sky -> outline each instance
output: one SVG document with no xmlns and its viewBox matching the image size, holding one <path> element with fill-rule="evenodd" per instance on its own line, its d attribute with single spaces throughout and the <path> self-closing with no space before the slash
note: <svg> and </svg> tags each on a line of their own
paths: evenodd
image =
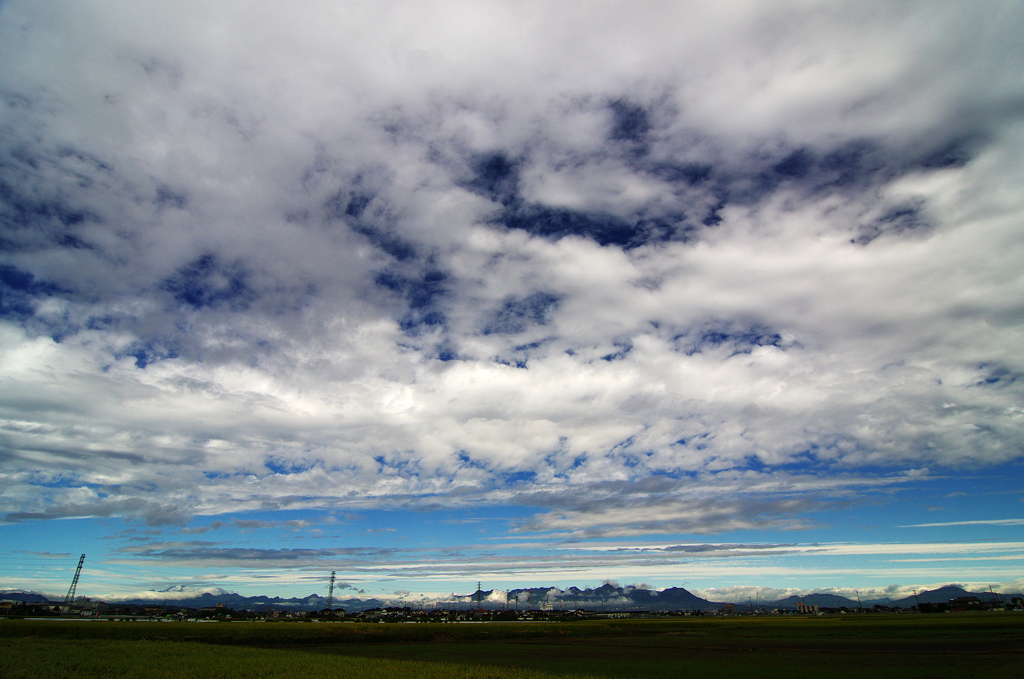
<svg viewBox="0 0 1024 679">
<path fill-rule="evenodd" d="M 606 580 L 743 600 L 752 592 L 897 593 L 954 582 L 1015 591 L 1024 585 L 1024 6 L 1017 2 L 418 2 L 10 0 L 0 3 L 0 491 L 0 586 L 64 595 L 81 552 L 88 554 L 77 593 L 105 597 L 220 591 L 287 596 L 324 595 L 333 569 L 343 596 L 428 597 L 527 586 L 597 586 Z"/>
</svg>

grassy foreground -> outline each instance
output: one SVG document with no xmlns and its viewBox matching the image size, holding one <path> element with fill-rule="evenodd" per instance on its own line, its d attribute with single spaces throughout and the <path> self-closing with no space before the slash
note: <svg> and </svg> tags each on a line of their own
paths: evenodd
<svg viewBox="0 0 1024 679">
<path fill-rule="evenodd" d="M 85 679 L 115 677 L 122 679 L 261 679 L 299 677 L 306 679 L 392 679 L 400 677 L 431 679 L 548 679 L 553 675 L 541 672 L 517 670 L 513 668 L 493 669 L 483 666 L 370 658 L 345 657 L 286 650 L 215 646 L 194 642 L 99 640 L 4 639 L 0 644 L 0 675 L 6 679 Z"/>
<path fill-rule="evenodd" d="M 491 678 L 606 677 L 610 678 L 709 677 L 1024 677 L 1024 615 L 1009 612 L 943 615 L 878 615 L 790 618 L 675 619 L 539 624 L 436 625 L 229 623 L 218 624 L 0 621 L 0 677 L 256 677 L 416 677 Z"/>
</svg>

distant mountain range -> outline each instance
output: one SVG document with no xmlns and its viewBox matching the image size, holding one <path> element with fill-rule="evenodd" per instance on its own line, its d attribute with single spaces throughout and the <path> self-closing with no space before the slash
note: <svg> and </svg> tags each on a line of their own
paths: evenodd
<svg viewBox="0 0 1024 679">
<path fill-rule="evenodd" d="M 507 606 L 521 610 L 542 608 L 620 611 L 659 610 L 720 610 L 725 602 L 708 601 L 684 589 L 675 587 L 661 590 L 606 584 L 594 589 L 543 587 L 515 589 L 508 592 L 493 590 L 450 596 L 444 599 L 376 598 L 335 598 L 333 608 L 354 612 L 389 606 L 407 606 L 419 608 L 438 607 L 501 609 Z M 171 588 L 147 597 L 110 601 L 115 604 L 149 606 L 165 604 L 170 606 L 196 609 L 221 605 L 237 610 L 276 610 L 311 611 L 326 608 L 327 598 L 316 594 L 301 598 L 289 598 L 258 596 L 250 597 L 228 592 L 206 593 L 191 597 L 183 597 L 180 588 Z M 985 592 L 969 592 L 956 585 L 949 585 L 933 590 L 920 591 L 917 595 L 895 600 L 875 599 L 858 602 L 842 596 L 820 593 L 788 597 L 777 601 L 737 602 L 733 604 L 738 611 L 748 610 L 753 604 L 763 610 L 795 610 L 798 603 L 827 608 L 870 608 L 877 604 L 890 607 L 909 608 L 919 603 L 944 603 L 957 597 L 976 596 L 983 601 L 1006 601 L 1023 595 Z M 0 590 L 0 599 L 22 601 L 30 603 L 57 603 L 38 593 L 18 590 Z"/>
<path fill-rule="evenodd" d="M 957 585 L 949 585 L 933 590 L 923 590 L 914 595 L 898 599 L 866 599 L 859 602 L 842 596 L 818 593 L 802 596 L 793 596 L 780 600 L 760 603 L 761 608 L 788 610 L 795 609 L 798 603 L 817 606 L 821 608 L 840 608 L 855 609 L 859 607 L 870 608 L 877 605 L 893 608 L 909 609 L 919 604 L 932 603 L 945 603 L 958 597 L 975 596 L 983 602 L 997 601 L 1008 602 L 1015 597 L 1021 597 L 1021 593 L 1004 594 L 989 592 L 970 592 Z"/>
<path fill-rule="evenodd" d="M 35 592 L 28 592 L 21 590 L 0 590 L 0 600 L 7 600 L 20 601 L 28 603 L 61 603 L 52 601 L 43 595 Z"/>
<path fill-rule="evenodd" d="M 839 608 L 858 609 L 858 602 L 842 596 L 822 593 L 816 593 L 803 596 L 791 596 L 780 600 L 763 602 L 759 603 L 760 608 L 787 610 L 795 610 L 798 604 L 802 603 L 811 606 L 817 606 L 822 609 L 829 608 Z M 869 607 L 875 603 L 865 601 L 860 605 Z M 743 610 L 749 608 L 749 604 L 743 606 Z"/>
</svg>

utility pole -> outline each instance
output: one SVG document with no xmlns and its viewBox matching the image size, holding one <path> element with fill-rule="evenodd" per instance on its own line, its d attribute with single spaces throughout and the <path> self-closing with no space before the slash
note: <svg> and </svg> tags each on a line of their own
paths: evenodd
<svg viewBox="0 0 1024 679">
<path fill-rule="evenodd" d="M 69 612 L 72 604 L 74 600 L 77 586 L 86 554 L 81 554 L 71 585 L 67 593 L 60 612 L 65 613 Z"/>
</svg>

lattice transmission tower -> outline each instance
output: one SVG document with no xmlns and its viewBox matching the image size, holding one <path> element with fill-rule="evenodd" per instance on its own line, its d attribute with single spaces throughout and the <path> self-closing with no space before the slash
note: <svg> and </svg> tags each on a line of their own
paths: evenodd
<svg viewBox="0 0 1024 679">
<path fill-rule="evenodd" d="M 65 598 L 61 611 L 65 613 L 69 611 L 74 600 L 78 582 L 86 554 L 81 554 L 73 579 Z"/>
<path fill-rule="evenodd" d="M 330 577 L 329 592 L 327 600 L 327 604 L 326 608 L 328 611 L 332 610 L 333 600 L 333 594 L 335 583 L 335 579 L 336 571 L 332 571 Z"/>
</svg>

